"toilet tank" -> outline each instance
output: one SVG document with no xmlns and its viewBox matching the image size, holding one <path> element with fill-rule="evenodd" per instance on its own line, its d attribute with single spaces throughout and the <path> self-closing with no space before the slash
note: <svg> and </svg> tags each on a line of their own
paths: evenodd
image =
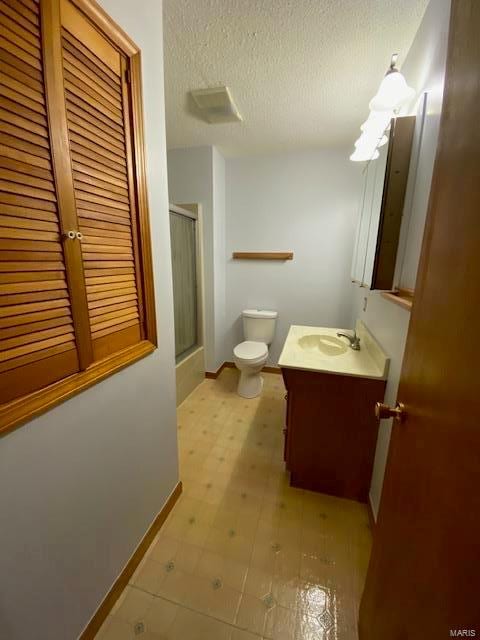
<svg viewBox="0 0 480 640">
<path fill-rule="evenodd" d="M 278 314 L 276 311 L 259 310 L 252 309 L 242 311 L 244 336 L 245 340 L 249 341 L 262 342 L 268 345 L 272 343 L 275 332 L 276 321 Z"/>
</svg>

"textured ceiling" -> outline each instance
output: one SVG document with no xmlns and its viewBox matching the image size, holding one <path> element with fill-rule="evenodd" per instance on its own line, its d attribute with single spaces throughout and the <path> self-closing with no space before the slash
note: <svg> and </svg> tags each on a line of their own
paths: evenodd
<svg viewBox="0 0 480 640">
<path fill-rule="evenodd" d="M 167 130 L 167 143 L 169 148 L 215 144 L 226 156 L 353 144 L 359 133 L 359 126 L 368 114 L 368 102 L 376 91 L 390 60 L 391 53 L 400 51 L 399 66 L 407 53 L 429 0 L 164 0 L 165 82 Z M 189 90 L 224 85 L 228 86 L 243 118 L 241 123 L 211 125 L 203 122 L 195 111 L 188 95 Z"/>
</svg>

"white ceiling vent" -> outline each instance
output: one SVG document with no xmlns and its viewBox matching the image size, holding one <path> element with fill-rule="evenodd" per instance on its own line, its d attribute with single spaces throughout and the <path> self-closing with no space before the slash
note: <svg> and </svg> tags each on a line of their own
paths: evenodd
<svg viewBox="0 0 480 640">
<path fill-rule="evenodd" d="M 242 118 L 232 98 L 228 87 L 223 86 L 214 88 L 197 90 L 192 90 L 191 94 L 195 103 L 205 120 L 211 124 L 243 121 Z"/>
</svg>

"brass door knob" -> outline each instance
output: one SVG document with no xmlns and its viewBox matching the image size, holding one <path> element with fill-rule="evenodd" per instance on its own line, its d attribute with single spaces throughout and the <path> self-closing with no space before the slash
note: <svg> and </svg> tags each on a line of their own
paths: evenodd
<svg viewBox="0 0 480 640">
<path fill-rule="evenodd" d="M 392 417 L 396 420 L 402 421 L 405 416 L 404 409 L 404 405 L 398 401 L 394 408 L 379 402 L 377 402 L 375 406 L 375 414 L 378 420 Z"/>
</svg>

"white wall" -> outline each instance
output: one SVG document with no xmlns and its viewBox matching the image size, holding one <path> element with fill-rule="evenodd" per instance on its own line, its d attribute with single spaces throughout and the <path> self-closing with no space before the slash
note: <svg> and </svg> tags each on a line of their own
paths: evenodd
<svg viewBox="0 0 480 640">
<path fill-rule="evenodd" d="M 215 368 L 219 367 L 225 360 L 226 309 L 226 267 L 225 263 L 226 239 L 226 165 L 225 160 L 218 150 L 214 147 L 212 151 L 213 171 L 213 199 L 214 221 L 213 237 L 214 257 L 214 280 L 215 302 Z"/>
<path fill-rule="evenodd" d="M 168 150 L 168 174 L 169 196 L 171 204 L 180 204 L 199 203 L 201 207 L 203 226 L 204 299 L 205 309 L 204 328 L 205 338 L 205 362 L 207 371 L 214 371 L 222 364 L 224 348 L 225 284 L 224 280 L 225 264 L 225 161 L 219 152 L 211 146 Z"/>
<path fill-rule="evenodd" d="M 227 159 L 227 219 L 226 240 L 227 262 L 227 347 L 226 360 L 232 360 L 232 348 L 243 340 L 240 313 L 245 308 L 276 309 L 279 313 L 276 335 L 269 354 L 269 362 L 276 365 L 290 324 L 320 325 L 347 328 L 352 326 L 350 273 L 355 225 L 361 176 L 355 166 L 348 159 L 348 149 Z M 294 252 L 294 260 L 285 262 L 231 260 L 232 251 L 265 251 L 290 250 Z"/>
<path fill-rule="evenodd" d="M 102 0 L 102 5 L 141 47 L 143 60 L 148 180 L 153 247 L 159 347 L 155 353 L 66 402 L 0 440 L 0 637 L 10 640 L 74 640 L 92 615 L 174 487 L 178 479 L 175 419 L 175 386 L 173 318 L 165 148 L 162 43 L 162 0 L 143 0 L 141 12 L 131 0 Z"/>
<path fill-rule="evenodd" d="M 407 287 L 414 287 L 420 252 L 438 136 L 446 58 L 450 0 L 431 0 L 410 50 L 402 67 L 408 84 L 416 89 L 417 96 L 405 113 L 416 113 L 418 99 L 428 91 L 428 110 L 425 120 L 423 137 L 419 155 L 417 172 L 409 175 L 408 194 L 401 234 L 404 254 L 399 253 L 397 271 L 401 284 Z M 368 326 L 392 359 L 386 393 L 386 403 L 395 405 L 410 315 L 409 312 L 382 298 L 379 293 L 373 292 L 353 286 L 354 308 L 353 319 L 360 317 Z M 391 420 L 384 420 L 380 423 L 370 494 L 373 511 L 377 513 L 380 501 L 391 431 Z M 367 312 L 362 312 L 365 296 L 367 300 Z"/>
<path fill-rule="evenodd" d="M 427 106 L 423 124 L 420 152 L 416 169 L 409 177 L 409 188 L 406 195 L 410 197 L 402 226 L 401 246 L 403 253 L 400 258 L 397 273 L 399 285 L 406 288 L 414 288 L 421 249 L 439 130 L 442 107 L 450 8 L 450 0 L 431 0 L 421 25 L 402 67 L 402 71 L 410 84 L 417 90 L 417 96 L 403 112 L 410 114 L 417 113 L 419 101 L 423 101 L 423 94 L 427 91 Z"/>
<path fill-rule="evenodd" d="M 353 290 L 354 313 L 352 321 L 358 318 L 363 320 L 390 358 L 390 363 L 388 379 L 385 396 L 385 402 L 393 406 L 395 405 L 410 316 L 408 311 L 382 298 L 378 293 L 374 293 L 354 285 Z M 391 430 L 391 420 L 381 420 L 380 425 L 370 491 L 370 500 L 374 514 L 376 518 L 380 501 Z M 363 312 L 364 298 L 367 298 L 367 310 Z"/>
</svg>

